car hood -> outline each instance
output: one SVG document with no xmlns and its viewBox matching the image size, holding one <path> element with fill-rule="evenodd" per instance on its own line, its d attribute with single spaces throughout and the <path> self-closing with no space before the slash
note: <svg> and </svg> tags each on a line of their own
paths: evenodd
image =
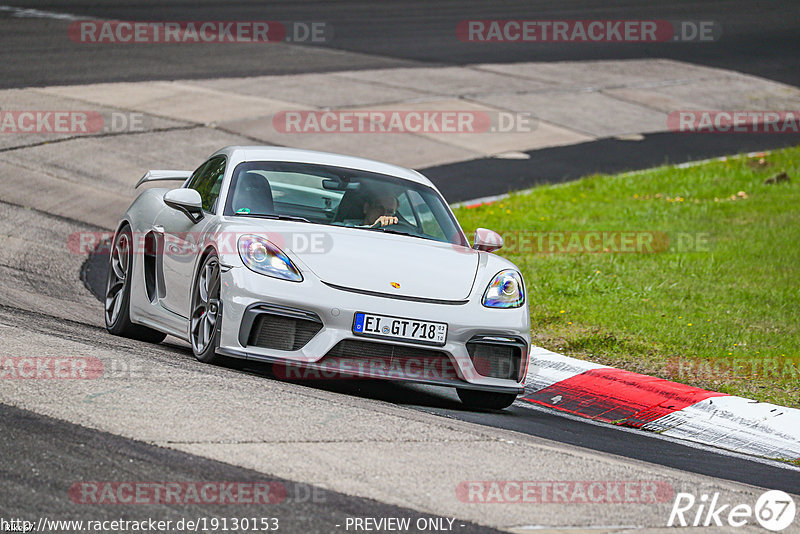
<svg viewBox="0 0 800 534">
<path fill-rule="evenodd" d="M 464 300 L 469 296 L 474 283 L 479 261 L 479 253 L 471 249 L 446 243 L 361 229 L 326 227 L 322 230 L 321 247 L 292 247 L 288 253 L 297 258 L 323 282 L 354 290 L 383 293 L 389 295 L 446 300 Z"/>
</svg>

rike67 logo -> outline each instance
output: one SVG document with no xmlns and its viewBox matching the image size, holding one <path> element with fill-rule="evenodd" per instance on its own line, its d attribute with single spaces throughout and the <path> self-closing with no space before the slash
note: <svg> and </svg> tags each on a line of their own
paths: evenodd
<svg viewBox="0 0 800 534">
<path fill-rule="evenodd" d="M 712 495 L 704 494 L 697 498 L 693 494 L 681 492 L 677 494 L 667 523 L 667 527 L 678 526 L 703 526 L 703 527 L 728 525 L 732 527 L 740 527 L 757 522 L 765 529 L 776 532 L 784 530 L 793 523 L 796 512 L 795 504 L 791 496 L 781 490 L 771 490 L 762 494 L 757 500 L 754 507 L 746 504 L 721 503 L 719 492 Z"/>
</svg>

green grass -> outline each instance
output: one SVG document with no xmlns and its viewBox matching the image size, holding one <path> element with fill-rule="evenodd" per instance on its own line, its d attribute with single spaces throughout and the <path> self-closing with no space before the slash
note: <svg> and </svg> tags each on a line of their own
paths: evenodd
<svg viewBox="0 0 800 534">
<path fill-rule="evenodd" d="M 800 215 L 800 146 L 750 158 L 742 156 L 680 169 L 670 166 L 622 175 L 595 175 L 562 185 L 540 187 L 491 204 L 456 210 L 456 216 L 470 235 L 479 226 L 502 232 L 650 231 L 667 233 L 670 245 L 664 251 L 651 253 L 535 253 L 511 250 L 499 251 L 522 269 L 528 290 L 534 344 L 569 355 L 715 390 L 790 406 L 800 406 Z M 786 172 L 791 181 L 765 185 L 765 179 Z"/>
</svg>

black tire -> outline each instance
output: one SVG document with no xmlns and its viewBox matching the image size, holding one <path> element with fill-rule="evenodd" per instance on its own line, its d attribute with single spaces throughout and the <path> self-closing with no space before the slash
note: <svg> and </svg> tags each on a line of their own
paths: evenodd
<svg viewBox="0 0 800 534">
<path fill-rule="evenodd" d="M 217 255 L 212 252 L 205 256 L 197 273 L 192 287 L 190 323 L 189 335 L 193 353 L 198 360 L 205 363 L 218 363 L 222 360 L 221 356 L 216 354 L 219 340 L 218 327 L 218 322 L 221 318 L 221 305 L 219 300 L 220 284 L 220 267 Z"/>
<path fill-rule="evenodd" d="M 517 394 L 513 393 L 503 393 L 491 392 L 468 389 L 457 388 L 457 394 L 464 405 L 469 408 L 497 410 L 501 410 L 508 407 L 515 401 Z"/>
<path fill-rule="evenodd" d="M 114 237 L 109 255 L 109 260 L 104 307 L 105 322 L 107 331 L 114 335 L 154 343 L 159 343 L 165 339 L 166 334 L 150 328 L 132 323 L 130 319 L 130 299 L 131 285 L 130 281 L 133 259 L 133 240 L 130 228 L 125 225 Z"/>
</svg>

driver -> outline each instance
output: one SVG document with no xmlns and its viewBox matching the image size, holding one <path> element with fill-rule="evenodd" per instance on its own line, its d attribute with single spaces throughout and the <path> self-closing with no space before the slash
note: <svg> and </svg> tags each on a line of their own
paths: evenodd
<svg viewBox="0 0 800 534">
<path fill-rule="evenodd" d="M 364 217 L 363 224 L 374 227 L 398 224 L 398 217 L 395 216 L 398 208 L 398 201 L 396 196 L 387 191 L 375 191 L 368 193 L 366 200 L 363 206 Z"/>
</svg>

